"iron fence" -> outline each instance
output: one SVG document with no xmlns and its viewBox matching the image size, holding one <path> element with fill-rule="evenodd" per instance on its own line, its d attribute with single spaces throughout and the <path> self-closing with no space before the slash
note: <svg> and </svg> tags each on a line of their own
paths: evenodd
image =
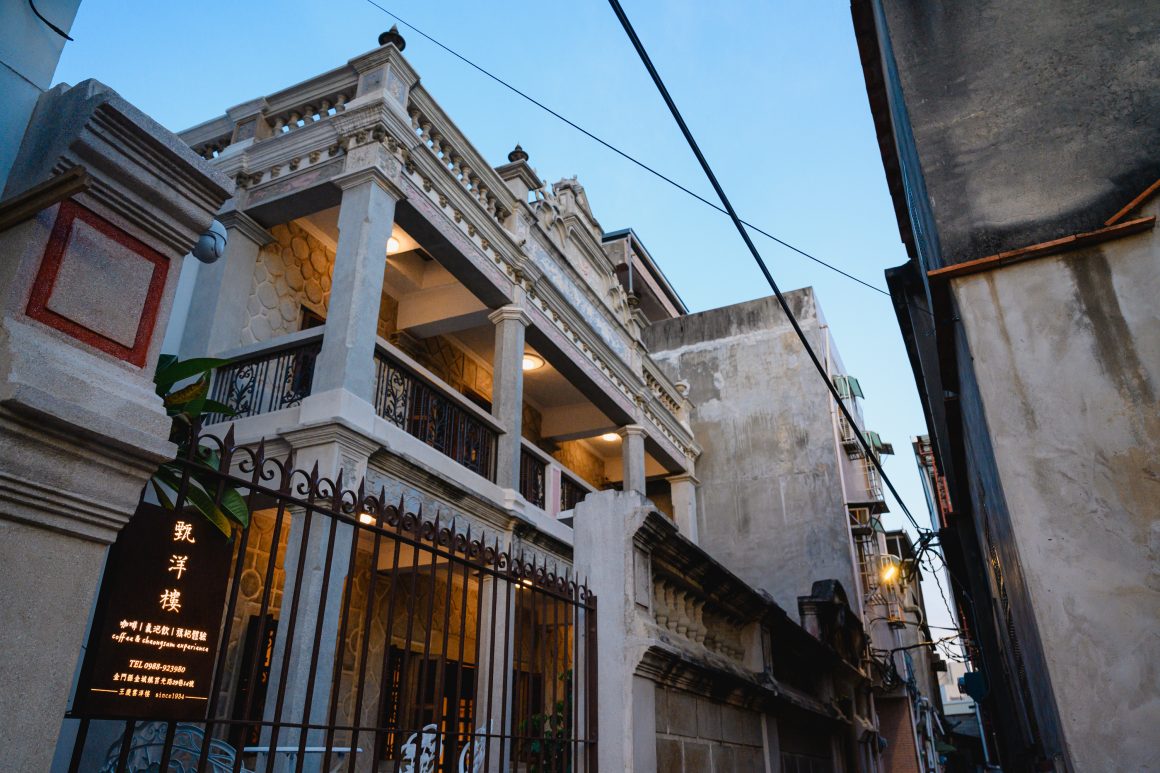
<svg viewBox="0 0 1160 773">
<path fill-rule="evenodd" d="M 190 504 L 199 489 L 221 508 L 239 495 L 249 514 L 249 526 L 237 529 L 227 544 L 229 566 L 222 596 L 219 635 L 210 634 L 212 681 L 197 717 L 182 721 L 148 712 L 107 714 L 74 708 L 68 718 L 79 720 L 69 770 L 117 771 L 389 771 L 410 773 L 527 771 L 596 772 L 596 599 L 585 584 L 541 558 L 512 553 L 499 539 L 440 513 L 433 520 L 386 502 L 385 493 L 347 487 L 341 472 L 334 481 L 267 455 L 264 447 L 236 447 L 231 427 L 223 438 L 201 434 L 177 463 L 182 471 L 170 515 L 187 520 L 200 517 Z"/>
<path fill-rule="evenodd" d="M 495 480 L 495 451 L 498 433 L 441 389 L 420 376 L 380 347 L 375 354 L 376 363 L 375 408 L 379 415 L 474 472 L 490 480 Z"/>
</svg>

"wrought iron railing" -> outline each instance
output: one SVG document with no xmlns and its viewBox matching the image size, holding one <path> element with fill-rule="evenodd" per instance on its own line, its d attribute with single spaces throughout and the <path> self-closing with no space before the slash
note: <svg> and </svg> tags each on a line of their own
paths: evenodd
<svg viewBox="0 0 1160 773">
<path fill-rule="evenodd" d="M 472 471 L 490 480 L 495 480 L 495 454 L 498 432 L 454 398 L 448 388 L 441 388 L 422 376 L 380 345 L 375 354 L 376 374 L 374 401 L 377 414 Z"/>
<path fill-rule="evenodd" d="M 589 489 L 565 474 L 562 474 L 560 485 L 560 512 L 571 510 L 589 493 Z"/>
<path fill-rule="evenodd" d="M 546 501 L 546 478 L 547 464 L 532 451 L 525 446 L 521 446 L 519 486 L 520 493 L 527 502 L 541 509 L 545 509 Z"/>
<path fill-rule="evenodd" d="M 294 341 L 284 346 L 276 346 L 239 359 L 217 370 L 209 397 L 233 408 L 236 412 L 235 419 L 253 416 L 298 405 L 302 399 L 310 394 L 316 359 L 321 349 L 322 333 L 320 329 L 314 336 Z M 210 420 L 221 420 L 223 416 L 213 415 Z"/>
</svg>

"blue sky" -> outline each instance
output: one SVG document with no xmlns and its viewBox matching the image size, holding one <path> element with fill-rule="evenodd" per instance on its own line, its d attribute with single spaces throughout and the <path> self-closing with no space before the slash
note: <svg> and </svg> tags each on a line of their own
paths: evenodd
<svg viewBox="0 0 1160 773">
<path fill-rule="evenodd" d="M 847 2 L 621 0 L 721 182 L 743 218 L 879 287 L 885 287 L 882 271 L 905 260 L 873 130 Z M 99 78 L 173 131 L 224 113 L 225 108 L 309 78 L 377 45 L 377 37 L 393 20 L 364 0 L 257 2 L 122 0 L 83 0 L 58 68 L 58 83 Z M 498 165 L 517 141 L 546 182 L 577 174 L 605 231 L 633 227 L 692 311 L 703 310 L 770 294 L 729 219 L 650 176 L 494 83 L 400 25 L 408 56 L 428 89 L 487 159 Z M 605 2 L 419 2 L 415 0 L 377 0 L 385 7 L 608 141 L 712 200 L 714 194 Z M 926 428 L 890 300 L 754 234 L 754 239 L 783 290 L 814 286 L 846 367 L 864 386 L 866 423 L 894 444 L 898 454 L 885 467 L 921 524 L 928 519 L 909 439 Z M 933 623 L 947 620 L 934 587 L 925 588 Z M 902 516 L 894 505 L 885 525 L 902 526 Z"/>
</svg>

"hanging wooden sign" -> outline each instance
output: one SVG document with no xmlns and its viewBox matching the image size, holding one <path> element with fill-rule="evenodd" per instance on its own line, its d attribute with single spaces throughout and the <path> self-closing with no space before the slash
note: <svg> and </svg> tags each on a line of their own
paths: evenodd
<svg viewBox="0 0 1160 773">
<path fill-rule="evenodd" d="M 204 518 L 196 513 L 172 511 L 143 502 L 110 549 L 74 703 L 73 711 L 106 717 L 199 720 L 205 718 L 212 682 L 228 579 L 232 543 Z"/>
</svg>

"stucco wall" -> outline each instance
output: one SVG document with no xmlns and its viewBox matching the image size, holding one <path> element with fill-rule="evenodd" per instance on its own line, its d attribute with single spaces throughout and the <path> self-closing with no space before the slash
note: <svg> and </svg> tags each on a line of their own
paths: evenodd
<svg viewBox="0 0 1160 773">
<path fill-rule="evenodd" d="M 669 378 L 689 381 L 693 431 L 704 450 L 695 467 L 699 479 L 698 528 L 701 546 L 752 586 L 766 589 L 784 609 L 796 610 L 798 595 L 809 595 L 814 580 L 835 578 L 852 591 L 856 586 L 829 400 L 817 374 L 774 298 L 766 298 L 652 324 L 645 332 L 645 343 Z M 787 294 L 792 309 L 818 351 L 824 351 L 824 334 L 812 290 L 808 288 Z"/>
<path fill-rule="evenodd" d="M 1160 240 L 1153 231 L 1101 245 L 958 279 L 951 285 L 960 311 L 1006 508 L 989 509 L 997 520 L 995 538 L 1011 535 L 1015 544 L 1003 547 L 1021 568 L 1019 593 L 1025 593 L 1044 653 L 1069 750 L 1077 770 L 1137 769 L 1154 760 L 1153 728 L 1160 722 L 1159 674 L 1154 653 L 1160 630 L 1160 360 Z"/>
<path fill-rule="evenodd" d="M 1049 7 L 1039 0 L 965 0 L 953 3 L 920 3 L 907 0 L 882 0 L 917 150 L 945 262 L 956 263 L 1099 227 L 1103 220 L 1160 176 L 1160 91 L 1154 84 L 1160 54 L 1155 35 L 1160 23 L 1160 5 L 1152 0 L 1053 0 Z"/>
</svg>

